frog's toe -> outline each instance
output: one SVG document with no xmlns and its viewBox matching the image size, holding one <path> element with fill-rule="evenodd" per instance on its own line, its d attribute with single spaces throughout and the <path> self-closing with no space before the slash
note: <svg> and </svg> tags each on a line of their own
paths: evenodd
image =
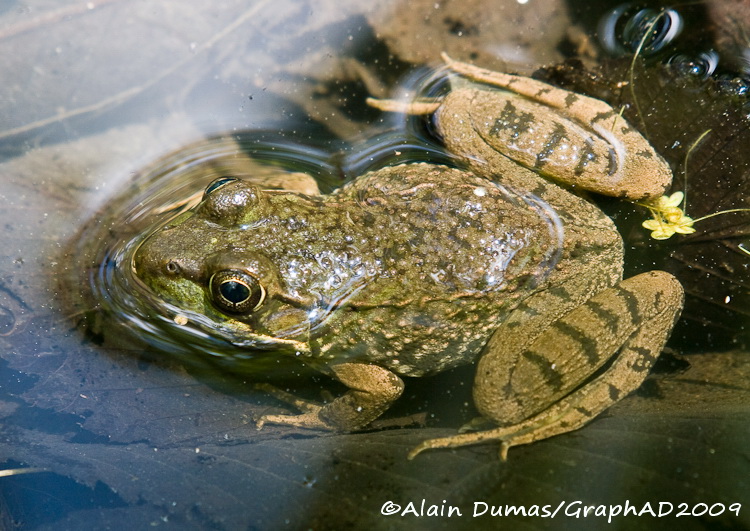
<svg viewBox="0 0 750 531">
<path fill-rule="evenodd" d="M 489 420 L 482 416 L 478 416 L 463 425 L 458 429 L 458 433 L 461 434 L 475 432 L 490 429 L 495 425 Z"/>
<path fill-rule="evenodd" d="M 271 395 L 278 400 L 287 404 L 303 412 L 316 414 L 320 411 L 322 406 L 315 402 L 303 399 L 272 385 L 263 383 L 253 385 L 255 389 Z"/>
<path fill-rule="evenodd" d="M 317 412 L 309 412 L 298 415 L 264 415 L 256 420 L 256 429 L 261 430 L 265 424 L 274 424 L 299 427 L 309 429 L 313 429 L 330 431 L 332 428 L 326 423 L 320 419 Z"/>
<path fill-rule="evenodd" d="M 489 442 L 496 441 L 501 442 L 500 455 L 501 460 L 505 461 L 507 458 L 507 453 L 509 448 L 521 443 L 515 441 L 510 431 L 506 428 L 496 428 L 498 429 L 469 433 L 465 433 L 447 437 L 426 440 L 410 451 L 407 457 L 411 460 L 423 451 L 430 449 L 449 448 L 453 448 Z"/>
<path fill-rule="evenodd" d="M 323 408 L 323 406 L 312 401 L 305 400 L 272 385 L 263 383 L 254 385 L 254 388 L 269 394 L 275 398 L 300 410 L 303 414 L 295 415 L 264 415 L 256 419 L 256 426 L 259 431 L 266 423 L 301 427 L 311 429 L 320 429 L 329 430 L 334 429 L 327 423 L 321 419 L 319 414 Z"/>
<path fill-rule="evenodd" d="M 424 115 L 431 114 L 437 110 L 441 105 L 441 101 L 437 99 L 414 101 L 410 102 L 397 100 L 367 98 L 366 103 L 370 106 L 379 110 L 386 112 L 402 113 L 412 115 Z"/>
</svg>

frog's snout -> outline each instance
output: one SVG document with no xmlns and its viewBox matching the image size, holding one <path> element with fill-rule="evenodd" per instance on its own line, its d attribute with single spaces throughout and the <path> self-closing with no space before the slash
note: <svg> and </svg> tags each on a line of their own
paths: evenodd
<svg viewBox="0 0 750 531">
<path fill-rule="evenodd" d="M 147 238 L 139 247 L 134 254 L 132 265 L 136 276 L 143 280 L 161 277 L 174 277 L 182 275 L 187 268 L 185 261 L 177 257 L 171 251 L 168 240 L 159 237 L 159 232 Z"/>
<path fill-rule="evenodd" d="M 155 254 L 152 243 L 152 236 L 143 241 L 139 246 L 135 252 L 132 261 L 132 265 L 136 276 L 143 280 L 154 275 L 159 273 L 162 267 L 160 267 L 162 260 Z"/>
</svg>

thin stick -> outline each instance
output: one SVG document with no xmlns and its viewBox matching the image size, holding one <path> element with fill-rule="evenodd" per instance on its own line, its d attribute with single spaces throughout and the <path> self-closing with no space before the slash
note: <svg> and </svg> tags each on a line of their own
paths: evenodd
<svg viewBox="0 0 750 531">
<path fill-rule="evenodd" d="M 687 151 L 685 156 L 683 168 L 683 172 L 685 177 L 683 189 L 683 202 L 685 214 L 687 211 L 687 193 L 688 171 L 687 172 L 688 164 L 688 160 L 693 151 L 698 145 L 712 130 L 708 129 L 701 134 L 698 139 L 694 141 Z"/>
</svg>

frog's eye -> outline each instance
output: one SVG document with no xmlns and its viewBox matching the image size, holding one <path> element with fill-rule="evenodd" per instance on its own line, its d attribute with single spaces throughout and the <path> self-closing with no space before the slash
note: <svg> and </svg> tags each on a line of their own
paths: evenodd
<svg viewBox="0 0 750 531">
<path fill-rule="evenodd" d="M 220 310 L 230 313 L 248 313 L 257 310 L 265 300 L 266 291 L 256 278 L 245 271 L 231 269 L 217 272 L 210 278 L 209 289 L 212 301 Z"/>
<path fill-rule="evenodd" d="M 203 197 L 204 199 L 213 192 L 232 182 L 239 180 L 235 177 L 231 177 L 223 176 L 225 177 L 220 177 L 212 181 L 205 189 Z"/>
</svg>

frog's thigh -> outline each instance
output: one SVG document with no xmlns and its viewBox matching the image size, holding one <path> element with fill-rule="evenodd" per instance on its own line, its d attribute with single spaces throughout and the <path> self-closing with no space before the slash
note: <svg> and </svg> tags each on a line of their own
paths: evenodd
<svg viewBox="0 0 750 531">
<path fill-rule="evenodd" d="M 501 440 L 503 457 L 509 447 L 527 443 L 577 429 L 639 386 L 645 378 L 663 346 L 682 307 L 683 288 L 671 274 L 655 271 L 625 280 L 615 287 L 602 291 L 585 304 L 569 313 L 540 335 L 527 351 L 546 359 L 553 358 L 563 360 L 571 355 L 576 358 L 589 349 L 589 339 L 600 345 L 620 344 L 608 352 L 609 357 L 619 348 L 619 354 L 604 372 L 589 382 L 578 381 L 584 385 L 544 409 L 519 423 L 492 430 L 427 441 L 413 451 L 412 456 L 427 448 L 452 447 L 493 440 Z M 518 392 L 534 395 L 545 392 L 555 397 L 554 382 L 558 369 L 547 362 L 547 366 L 552 372 L 544 370 L 544 361 L 536 376 L 530 375 L 527 380 L 534 386 L 524 390 L 507 387 L 496 387 L 494 392 L 502 394 L 510 392 L 512 396 L 505 403 L 517 408 Z M 478 405 L 483 415 L 504 424 L 502 405 L 500 410 L 485 411 Z M 531 396 L 529 403 L 546 404 L 550 399 Z M 573 326 L 585 331 L 584 336 L 570 335 Z M 559 352 L 576 344 L 578 352 Z M 616 314 L 621 316 L 615 326 L 612 319 Z M 557 353 L 544 355 L 541 350 Z M 493 407 L 504 402 L 492 402 Z"/>
<path fill-rule="evenodd" d="M 574 117 L 585 123 L 593 120 L 607 124 L 616 118 L 617 114 L 610 105 L 601 100 L 568 91 L 531 78 L 484 69 L 470 64 L 452 60 L 446 54 L 442 54 L 443 59 L 451 70 L 471 80 L 503 88 L 554 108 L 563 110 L 568 116 Z"/>
</svg>

